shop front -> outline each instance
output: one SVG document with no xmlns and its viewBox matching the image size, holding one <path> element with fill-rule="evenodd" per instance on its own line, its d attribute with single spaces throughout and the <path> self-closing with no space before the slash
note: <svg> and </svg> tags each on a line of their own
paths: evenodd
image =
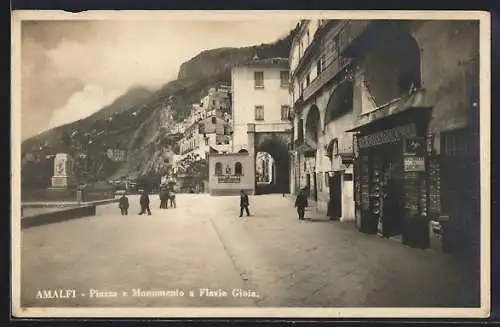
<svg viewBox="0 0 500 327">
<path fill-rule="evenodd" d="M 428 183 L 427 170 L 428 162 L 426 134 L 430 110 L 426 108 L 417 108 L 413 107 L 395 114 L 387 115 L 359 126 L 349 131 L 355 132 L 355 141 L 357 148 L 357 153 L 355 163 L 355 209 L 356 223 L 360 231 L 371 234 L 377 234 L 386 238 L 400 236 L 404 244 L 419 248 L 429 248 Z"/>
</svg>

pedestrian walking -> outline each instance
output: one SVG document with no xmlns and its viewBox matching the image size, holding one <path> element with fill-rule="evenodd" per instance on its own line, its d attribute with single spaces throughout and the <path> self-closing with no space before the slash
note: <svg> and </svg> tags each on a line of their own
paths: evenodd
<svg viewBox="0 0 500 327">
<path fill-rule="evenodd" d="M 246 194 L 244 190 L 241 190 L 240 193 L 240 213 L 239 217 L 241 217 L 243 216 L 243 212 L 245 209 L 247 216 L 250 216 L 249 208 L 249 199 L 247 194 Z"/>
<path fill-rule="evenodd" d="M 147 210 L 148 215 L 151 215 L 151 211 L 149 206 L 150 202 L 148 191 L 144 190 L 144 191 L 140 198 L 140 204 L 141 210 L 139 214 L 140 215 L 144 214 Z"/>
<path fill-rule="evenodd" d="M 302 189 L 301 189 L 298 194 L 295 202 L 295 206 L 297 209 L 299 220 L 303 220 L 305 215 L 305 209 L 308 205 L 307 196 L 306 198 L 305 191 Z"/>
<path fill-rule="evenodd" d="M 168 199 L 170 200 L 170 207 L 172 208 L 176 208 L 176 195 L 174 191 L 175 190 L 171 190 L 169 193 Z"/>
<path fill-rule="evenodd" d="M 129 201 L 127 195 L 126 197 L 126 193 L 125 192 L 119 200 L 119 207 L 121 211 L 121 215 L 128 215 Z"/>
</svg>

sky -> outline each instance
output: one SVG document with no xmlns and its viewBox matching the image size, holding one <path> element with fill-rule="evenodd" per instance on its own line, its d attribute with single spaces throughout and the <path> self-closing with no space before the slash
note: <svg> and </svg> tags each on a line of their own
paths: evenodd
<svg viewBox="0 0 500 327">
<path fill-rule="evenodd" d="M 240 21 L 192 20 L 188 21 L 170 20 L 143 21 L 77 20 L 39 21 L 22 21 L 21 30 L 21 123 L 23 140 L 51 128 L 86 117 L 112 102 L 131 87 L 142 86 L 155 89 L 172 80 L 176 79 L 180 65 L 204 50 L 222 47 L 239 47 L 272 42 L 287 35 L 297 22 L 290 20 L 256 20 Z"/>
</svg>

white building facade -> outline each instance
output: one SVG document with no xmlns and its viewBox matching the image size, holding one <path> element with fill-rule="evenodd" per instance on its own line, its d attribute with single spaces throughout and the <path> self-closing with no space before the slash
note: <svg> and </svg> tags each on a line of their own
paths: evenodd
<svg viewBox="0 0 500 327">
<path fill-rule="evenodd" d="M 286 125 L 291 123 L 288 121 L 290 108 L 289 87 L 289 76 L 288 59 L 284 58 L 274 58 L 270 59 L 254 60 L 253 61 L 233 67 L 231 74 L 232 87 L 233 135 L 233 152 L 245 151 L 249 151 L 249 143 L 247 134 L 249 123 L 259 126 L 266 126 L 266 129 L 272 128 L 273 125 Z"/>
</svg>

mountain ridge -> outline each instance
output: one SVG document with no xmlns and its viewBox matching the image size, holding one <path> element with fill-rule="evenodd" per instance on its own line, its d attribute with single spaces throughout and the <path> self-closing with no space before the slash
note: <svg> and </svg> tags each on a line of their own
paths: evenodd
<svg viewBox="0 0 500 327">
<path fill-rule="evenodd" d="M 288 57 L 291 43 L 297 29 L 294 29 L 285 37 L 271 43 L 238 48 L 234 47 L 227 47 L 205 50 L 180 65 L 177 79 L 166 83 L 154 91 L 141 86 L 132 87 L 109 105 L 102 108 L 88 117 L 45 131 L 22 142 L 22 153 L 33 152 L 42 145 L 46 153 L 63 152 L 71 151 L 60 144 L 60 140 L 70 134 L 74 138 L 82 138 L 86 143 L 89 139 L 99 152 L 108 147 L 116 147 L 126 149 L 128 153 L 128 161 L 110 170 L 94 178 L 99 179 L 106 179 L 110 177 L 120 177 L 113 174 L 118 171 L 131 175 L 162 174 L 169 164 L 173 154 L 173 142 L 167 134 L 168 126 L 185 118 L 188 114 L 192 104 L 198 102 L 208 89 L 223 84 L 230 85 L 231 79 L 230 72 L 233 65 L 250 61 L 256 54 L 259 58 Z M 169 103 L 174 121 L 168 121 L 162 112 Z"/>
</svg>

